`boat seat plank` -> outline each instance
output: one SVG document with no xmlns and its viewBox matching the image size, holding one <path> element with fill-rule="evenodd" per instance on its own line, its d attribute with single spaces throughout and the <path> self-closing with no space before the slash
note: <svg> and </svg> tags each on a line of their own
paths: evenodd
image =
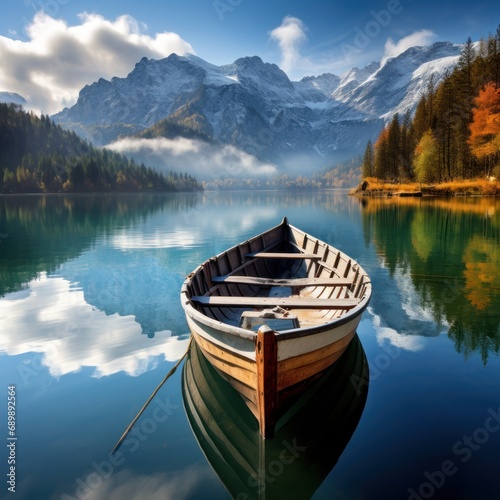
<svg viewBox="0 0 500 500">
<path fill-rule="evenodd" d="M 292 287 L 296 286 L 300 287 L 305 286 L 348 286 L 352 285 L 353 280 L 344 278 L 330 277 L 305 278 L 277 279 L 249 276 L 243 276 L 225 275 L 223 276 L 212 276 L 211 279 L 213 283 L 226 283 L 243 284 L 265 286 L 281 286 Z"/>
<path fill-rule="evenodd" d="M 245 256 L 248 258 L 271 258 L 288 259 L 305 259 L 320 260 L 322 256 L 312 253 L 292 253 L 282 252 L 284 253 L 278 252 L 258 252 L 254 253 L 250 253 Z"/>
<path fill-rule="evenodd" d="M 288 297 L 265 297 L 221 296 L 192 296 L 191 300 L 202 305 L 218 307 L 267 307 L 278 306 L 292 308 L 306 308 L 329 309 L 348 309 L 356 306 L 360 303 L 358 299 L 341 298 L 331 299 L 319 299 Z"/>
</svg>

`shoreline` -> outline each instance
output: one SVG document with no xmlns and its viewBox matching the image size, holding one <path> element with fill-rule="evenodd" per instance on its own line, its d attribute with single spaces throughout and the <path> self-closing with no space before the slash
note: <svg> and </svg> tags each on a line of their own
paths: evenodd
<svg viewBox="0 0 500 500">
<path fill-rule="evenodd" d="M 386 182 L 373 178 L 362 179 L 360 184 L 349 192 L 349 196 L 366 197 L 500 197 L 500 181 L 496 180 L 477 179 L 465 180 L 460 180 L 431 184 L 427 184 L 415 182 L 395 183 Z"/>
</svg>

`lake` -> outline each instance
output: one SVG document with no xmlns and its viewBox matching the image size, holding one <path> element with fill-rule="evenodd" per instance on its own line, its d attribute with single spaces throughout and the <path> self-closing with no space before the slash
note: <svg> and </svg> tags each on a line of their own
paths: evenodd
<svg viewBox="0 0 500 500">
<path fill-rule="evenodd" d="M 341 191 L 317 192 L 262 192 L 147 195 L 0 196 L 0 370 L 2 499 L 221 499 L 232 498 L 399 499 L 499 499 L 500 479 L 500 199 L 356 199 Z M 285 217 L 294 225 L 347 253 L 364 267 L 372 279 L 373 295 L 352 345 L 300 411 L 273 440 L 261 443 L 246 409 L 195 349 L 158 393 L 115 455 L 109 453 L 145 401 L 189 346 L 189 334 L 178 294 L 185 276 L 207 258 L 278 223 Z M 17 406 L 7 422 L 8 395 Z"/>
</svg>

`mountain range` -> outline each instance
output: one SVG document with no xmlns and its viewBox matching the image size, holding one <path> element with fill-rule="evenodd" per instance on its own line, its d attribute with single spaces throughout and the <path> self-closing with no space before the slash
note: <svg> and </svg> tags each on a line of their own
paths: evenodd
<svg viewBox="0 0 500 500">
<path fill-rule="evenodd" d="M 231 146 L 259 159 L 285 168 L 295 162 L 307 163 L 310 168 L 322 166 L 351 158 L 364 150 L 368 139 L 375 139 L 384 125 L 397 112 L 413 111 L 433 74 L 435 84 L 457 64 L 463 46 L 446 42 L 440 42 L 424 47 L 412 47 L 392 59 L 372 63 L 361 69 L 355 68 L 339 76 L 328 73 L 293 81 L 275 64 L 265 63 L 258 57 L 243 57 L 228 65 L 216 66 L 192 55 L 180 56 L 173 54 L 162 60 L 142 58 L 126 78 L 101 79 L 81 89 L 76 104 L 51 117 L 64 127 L 72 129 L 97 145 L 107 145 L 121 138 L 133 136 L 137 138 L 180 137 L 206 142 L 212 145 Z"/>
</svg>

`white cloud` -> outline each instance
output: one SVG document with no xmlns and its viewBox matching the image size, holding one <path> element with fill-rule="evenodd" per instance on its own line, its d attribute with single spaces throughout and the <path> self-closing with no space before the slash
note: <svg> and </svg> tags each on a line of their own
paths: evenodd
<svg viewBox="0 0 500 500">
<path fill-rule="evenodd" d="M 0 36 L 0 90 L 17 92 L 27 99 L 32 109 L 52 114 L 75 102 L 81 88 L 101 78 L 109 79 L 115 76 L 124 77 L 133 69 L 134 65 L 144 56 L 156 59 L 160 59 L 174 53 L 181 55 L 194 52 L 192 46 L 175 33 L 168 32 L 158 33 L 153 37 L 144 33 L 146 27 L 133 18 L 126 15 L 118 17 L 114 22 L 95 14 L 80 14 L 81 24 L 69 27 L 65 21 L 55 19 L 42 12 L 35 15 L 31 23 L 26 29 L 27 41 L 16 40 Z"/>
<path fill-rule="evenodd" d="M 29 290 L 9 295 L 0 300 L 0 353 L 6 353 L 11 356 L 29 353 L 39 353 L 42 357 L 42 364 L 48 367 L 50 374 L 56 377 L 78 371 L 83 367 L 95 367 L 93 376 L 100 377 L 114 374 L 122 371 L 132 376 L 137 376 L 152 368 L 161 358 L 171 361 L 179 359 L 184 353 L 187 347 L 188 340 L 172 337 L 170 331 L 157 332 L 154 338 L 147 338 L 142 332 L 141 326 L 132 315 L 122 316 L 116 314 L 108 315 L 86 303 L 83 290 L 73 289 L 70 282 L 60 277 L 48 277 L 44 272 L 38 280 L 32 281 L 29 286 Z"/>
<path fill-rule="evenodd" d="M 185 172 L 194 175 L 203 180 L 214 179 L 221 177 L 235 178 L 250 176 L 267 176 L 277 174 L 277 169 L 273 164 L 262 162 L 251 155 L 231 145 L 216 145 L 193 139 L 183 138 L 172 139 L 162 138 L 147 139 L 123 138 L 105 147 L 133 158 L 138 162 L 143 162 L 148 165 L 155 166 L 157 170 L 167 172 L 171 170 Z"/>
<path fill-rule="evenodd" d="M 385 64 L 388 59 L 396 57 L 404 52 L 408 49 L 415 46 L 426 46 L 430 44 L 436 36 L 436 34 L 429 30 L 419 30 L 395 42 L 390 38 L 387 39 L 385 46 L 384 54 L 381 60 L 381 67 Z"/>
<path fill-rule="evenodd" d="M 305 31 L 305 26 L 300 19 L 290 16 L 286 16 L 283 20 L 281 25 L 270 32 L 271 38 L 278 42 L 281 52 L 281 68 L 288 73 L 294 70 L 298 66 L 303 66 L 303 59 L 299 53 L 299 49 L 301 45 L 307 38 Z"/>
<path fill-rule="evenodd" d="M 319 75 L 325 73 L 342 73 L 350 70 L 352 61 L 346 66 L 345 58 L 339 58 L 340 53 L 338 43 L 342 38 L 328 41 L 314 47 L 308 47 L 308 52 L 313 55 L 309 57 L 305 55 L 302 50 L 304 43 L 308 41 L 306 25 L 300 19 L 290 16 L 286 16 L 282 21 L 281 25 L 269 32 L 269 35 L 272 40 L 278 43 L 281 55 L 280 67 L 288 76 L 291 80 L 299 80 L 307 75 Z M 366 50 L 364 54 L 366 57 Z"/>
</svg>

